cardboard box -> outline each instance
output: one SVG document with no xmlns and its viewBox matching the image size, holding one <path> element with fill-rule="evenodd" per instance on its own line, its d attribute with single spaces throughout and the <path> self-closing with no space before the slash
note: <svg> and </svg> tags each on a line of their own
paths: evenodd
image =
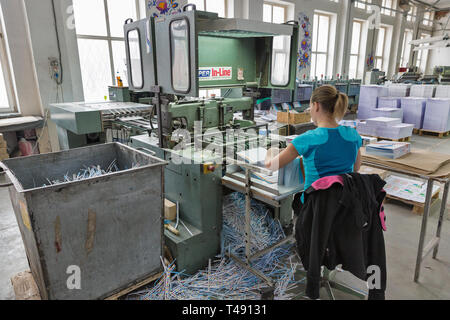
<svg viewBox="0 0 450 320">
<path fill-rule="evenodd" d="M 165 206 L 165 211 L 164 209 L 165 215 L 165 219 L 170 220 L 176 220 L 177 214 L 177 208 L 176 204 L 166 199 L 165 200 L 164 204 Z"/>
<path fill-rule="evenodd" d="M 292 112 L 278 112 L 277 115 L 277 122 L 281 123 L 298 124 L 303 123 L 307 123 L 311 121 L 311 116 L 309 113 L 305 112 L 300 113 Z"/>
</svg>

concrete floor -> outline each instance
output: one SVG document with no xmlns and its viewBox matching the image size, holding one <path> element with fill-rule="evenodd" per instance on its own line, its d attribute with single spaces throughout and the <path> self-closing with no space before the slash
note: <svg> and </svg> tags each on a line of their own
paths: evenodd
<svg viewBox="0 0 450 320">
<path fill-rule="evenodd" d="M 450 299 L 450 224 L 448 212 L 443 226 L 438 257 L 435 261 L 430 255 L 423 263 L 419 283 L 413 282 L 414 273 L 420 229 L 421 217 L 412 213 L 410 207 L 401 203 L 388 202 L 385 206 L 388 230 L 385 234 L 385 240 L 387 252 L 388 282 L 386 294 L 386 299 Z M 11 205 L 7 189 L 0 189 L 0 300 L 9 299 L 14 299 L 14 293 L 11 285 L 10 278 L 19 272 L 29 269 L 25 251 L 17 224 Z M 442 139 L 427 137 L 413 136 L 412 143 L 413 147 L 443 153 L 450 154 L 450 138 Z M 428 222 L 427 242 L 436 231 L 440 202 L 433 206 L 431 216 Z M 364 283 L 345 272 L 340 272 L 335 278 L 355 287 L 364 288 Z M 336 293 L 337 299 L 350 299 L 348 295 Z M 321 290 L 321 296 L 325 299 L 325 292 Z"/>
</svg>

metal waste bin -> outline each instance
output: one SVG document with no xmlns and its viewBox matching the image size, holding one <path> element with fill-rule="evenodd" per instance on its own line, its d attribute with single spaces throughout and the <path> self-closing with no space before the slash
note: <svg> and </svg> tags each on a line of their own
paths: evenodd
<svg viewBox="0 0 450 320">
<path fill-rule="evenodd" d="M 112 143 L 87 147 L 54 153 L 11 159 L 0 162 L 10 180 L 9 191 L 14 210 L 24 243 L 31 270 L 39 289 L 42 299 L 102 299 L 120 291 L 160 271 L 163 242 L 163 223 L 164 211 L 163 198 L 164 182 L 163 170 L 166 163 L 160 159 L 118 143 Z M 106 168 L 115 160 L 119 171 L 88 179 L 46 186 L 48 180 L 53 181 L 67 175 L 71 176 L 86 166 L 98 166 Z"/>
</svg>

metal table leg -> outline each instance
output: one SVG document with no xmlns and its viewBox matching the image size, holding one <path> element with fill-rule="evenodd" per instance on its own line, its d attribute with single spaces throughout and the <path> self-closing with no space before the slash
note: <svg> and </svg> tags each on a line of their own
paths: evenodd
<svg viewBox="0 0 450 320">
<path fill-rule="evenodd" d="M 447 181 L 444 188 L 441 206 L 440 210 L 440 214 L 438 224 L 436 235 L 436 238 L 440 239 L 440 236 L 443 222 L 445 213 L 446 211 L 448 194 L 450 183 L 450 181 Z M 439 247 L 439 241 L 434 248 L 433 254 L 433 258 L 436 259 Z"/>
<path fill-rule="evenodd" d="M 427 183 L 427 188 L 425 202 L 425 206 L 423 215 L 422 220 L 420 237 L 419 241 L 415 272 L 414 281 L 417 282 L 419 278 L 420 274 L 421 263 L 423 258 L 423 250 L 426 233 L 428 218 L 431 205 L 432 192 L 433 186 L 433 180 L 429 179 Z"/>
</svg>

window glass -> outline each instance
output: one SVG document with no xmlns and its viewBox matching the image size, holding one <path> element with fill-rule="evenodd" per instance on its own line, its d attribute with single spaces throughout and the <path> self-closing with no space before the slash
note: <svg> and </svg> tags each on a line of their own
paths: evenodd
<svg viewBox="0 0 450 320">
<path fill-rule="evenodd" d="M 329 24 L 329 17 L 325 16 L 320 16 L 319 21 L 319 30 L 317 42 L 317 51 L 322 52 L 326 52 L 327 50 L 328 44 Z"/>
<path fill-rule="evenodd" d="M 290 44 L 291 36 L 278 36 L 274 38 L 273 44 L 274 43 L 272 55 L 272 72 L 271 81 L 272 85 L 283 86 L 289 84 L 290 54 L 291 42 Z M 282 49 L 275 48 L 275 43 L 279 44 L 282 43 Z"/>
<path fill-rule="evenodd" d="M 285 22 L 285 8 L 283 7 L 277 6 L 273 6 L 273 23 L 281 24 Z"/>
<path fill-rule="evenodd" d="M 312 47 L 312 51 L 317 51 L 317 47 L 318 31 L 318 27 L 319 23 L 318 22 L 319 17 L 316 13 L 314 16 L 313 25 L 313 38 Z"/>
<path fill-rule="evenodd" d="M 382 56 L 383 54 L 384 45 L 385 37 L 385 30 L 384 28 L 380 28 L 379 30 L 377 42 L 376 56 Z"/>
<path fill-rule="evenodd" d="M 114 68 L 115 76 L 117 76 L 118 71 L 120 75 L 124 86 L 128 86 L 127 73 L 126 60 L 126 56 L 125 45 L 124 41 L 112 41 L 112 47 Z"/>
<path fill-rule="evenodd" d="M 356 56 L 350 56 L 349 74 L 349 78 L 357 78 L 357 71 L 358 57 Z"/>
<path fill-rule="evenodd" d="M 189 3 L 195 4 L 196 6 L 196 10 L 203 11 L 205 11 L 204 0 L 189 0 Z"/>
<path fill-rule="evenodd" d="M 8 109 L 10 108 L 9 103 L 7 91 L 5 83 L 5 79 L 3 69 L 3 67 L 0 63 L 0 110 L 3 109 Z"/>
<path fill-rule="evenodd" d="M 264 4 L 263 9 L 263 21 L 271 23 L 272 21 L 272 6 L 267 4 Z"/>
<path fill-rule="evenodd" d="M 361 32 L 361 24 L 357 22 L 353 22 L 352 40 L 351 45 L 351 54 L 358 54 L 359 52 L 359 48 L 360 42 L 359 44 Z"/>
<path fill-rule="evenodd" d="M 187 92 L 190 88 L 189 59 L 189 42 L 188 21 L 183 19 L 181 20 L 174 20 L 170 25 L 170 30 L 171 34 L 170 39 L 171 43 L 172 65 L 172 85 L 174 90 L 182 92 Z"/>
<path fill-rule="evenodd" d="M 320 79 L 322 75 L 325 76 L 326 74 L 326 64 L 327 60 L 326 58 L 326 54 L 317 54 L 317 62 L 316 76 Z"/>
<path fill-rule="evenodd" d="M 141 53 L 139 33 L 136 29 L 129 31 L 127 36 L 128 38 L 129 50 L 131 69 L 131 79 L 132 85 L 136 88 L 143 88 L 143 79 L 142 68 Z"/>
<path fill-rule="evenodd" d="M 126 19 L 131 18 L 134 20 L 137 20 L 136 12 L 137 14 L 136 1 L 134 0 L 107 0 L 108 7 L 109 23 L 111 36 L 116 37 L 123 37 L 124 33 L 123 29 L 124 23 Z"/>
<path fill-rule="evenodd" d="M 109 55 L 108 43 L 106 40 L 78 39 L 78 45 L 84 94 L 85 101 L 91 102 L 104 100 L 104 96 L 108 96 L 108 86 L 111 85 L 111 69 Z"/>
<path fill-rule="evenodd" d="M 104 0 L 73 0 L 74 12 L 75 23 L 77 35 L 78 34 L 100 36 L 107 36 L 106 20 L 105 15 Z"/>
<path fill-rule="evenodd" d="M 214 12 L 218 13 L 219 17 L 225 17 L 225 1 L 223 0 L 206 0 L 206 10 L 210 12 Z"/>
</svg>

